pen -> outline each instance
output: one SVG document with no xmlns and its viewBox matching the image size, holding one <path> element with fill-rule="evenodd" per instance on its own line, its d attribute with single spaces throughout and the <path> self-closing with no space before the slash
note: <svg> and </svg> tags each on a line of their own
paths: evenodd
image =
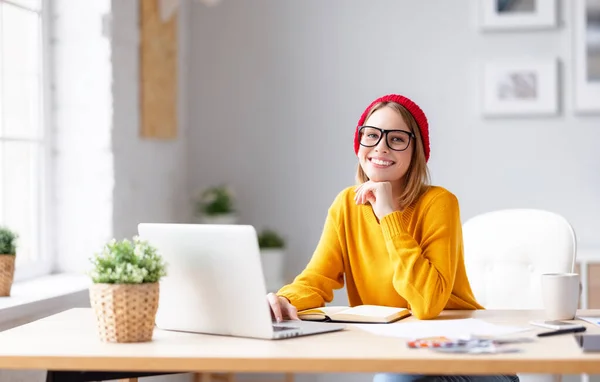
<svg viewBox="0 0 600 382">
<path fill-rule="evenodd" d="M 582 332 L 586 331 L 586 327 L 581 326 L 583 327 L 570 328 L 562 329 L 554 331 L 548 332 L 539 333 L 537 336 L 539 337 L 543 337 L 557 335 L 569 333 L 573 333 Z"/>
</svg>

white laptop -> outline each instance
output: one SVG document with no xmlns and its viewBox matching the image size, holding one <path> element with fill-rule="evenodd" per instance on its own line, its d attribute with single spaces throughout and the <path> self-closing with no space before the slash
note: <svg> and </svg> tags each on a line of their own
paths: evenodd
<svg viewBox="0 0 600 382">
<path fill-rule="evenodd" d="M 139 237 L 157 248 L 167 264 L 167 276 L 160 280 L 160 298 L 155 324 L 159 329 L 212 334 L 269 339 L 280 339 L 343 330 L 345 325 L 337 324 L 291 320 L 280 323 L 273 323 L 266 297 L 267 293 L 262 268 L 256 230 L 250 225 L 167 224 L 155 223 L 143 223 L 138 225 Z"/>
</svg>

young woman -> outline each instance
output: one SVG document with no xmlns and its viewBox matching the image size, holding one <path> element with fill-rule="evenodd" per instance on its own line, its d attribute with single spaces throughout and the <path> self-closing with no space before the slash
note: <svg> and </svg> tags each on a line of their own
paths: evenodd
<svg viewBox="0 0 600 382">
<path fill-rule="evenodd" d="M 297 311 L 325 305 L 333 300 L 333 290 L 346 286 L 350 305 L 370 304 L 410 308 L 413 316 L 419 319 L 434 319 L 443 309 L 484 309 L 474 298 L 465 269 L 459 205 L 456 197 L 444 188 L 430 185 L 427 164 L 430 154 L 428 121 L 420 107 L 406 96 L 391 94 L 377 99 L 370 104 L 361 116 L 355 131 L 354 148 L 358 158 L 357 186 L 349 187 L 340 192 L 330 206 L 320 241 L 308 265 L 292 283 L 267 296 L 274 316 L 278 321 L 288 318 L 297 319 Z M 507 381 L 518 381 L 516 376 L 489 376 L 457 377 L 378 374 L 374 381 L 456 380 L 503 379 Z"/>
</svg>

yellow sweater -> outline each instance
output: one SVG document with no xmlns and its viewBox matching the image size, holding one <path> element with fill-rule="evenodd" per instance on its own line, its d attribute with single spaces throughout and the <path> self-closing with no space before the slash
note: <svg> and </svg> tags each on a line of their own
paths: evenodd
<svg viewBox="0 0 600 382">
<path fill-rule="evenodd" d="M 474 298 L 467 276 L 464 263 L 462 233 L 458 200 L 453 194 L 441 187 L 431 186 L 418 200 L 401 212 L 395 212 L 384 217 L 379 223 L 370 205 L 357 205 L 354 201 L 354 187 L 349 187 L 339 193 L 329 209 L 320 241 L 308 265 L 292 283 L 281 288 L 277 294 L 286 297 L 299 310 L 322 306 L 333 300 L 333 290 L 343 288 L 345 279 L 350 306 L 369 304 L 410 308 L 414 316 L 420 319 L 434 319 L 443 309 L 484 309 Z"/>
</svg>

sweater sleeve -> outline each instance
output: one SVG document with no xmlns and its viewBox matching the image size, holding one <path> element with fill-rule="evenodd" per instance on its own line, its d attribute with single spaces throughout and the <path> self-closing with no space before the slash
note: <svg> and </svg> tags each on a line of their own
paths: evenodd
<svg viewBox="0 0 600 382">
<path fill-rule="evenodd" d="M 427 319 L 436 318 L 445 307 L 451 295 L 456 277 L 457 263 L 461 257 L 462 249 L 462 231 L 458 201 L 452 193 L 444 193 L 433 199 L 421 218 L 422 236 L 421 243 L 417 242 L 406 230 L 402 223 L 400 212 L 395 212 L 384 217 L 381 222 L 382 229 L 390 259 L 394 269 L 393 278 L 394 289 L 410 304 L 413 315 L 419 319 Z"/>
<path fill-rule="evenodd" d="M 324 306 L 326 302 L 331 302 L 333 298 L 333 290 L 341 288 L 344 284 L 342 250 L 338 233 L 338 226 L 336 220 L 330 211 L 327 217 L 321 237 L 316 249 L 311 259 L 305 269 L 296 277 L 292 283 L 281 288 L 276 294 L 285 297 L 299 310 Z"/>
</svg>

